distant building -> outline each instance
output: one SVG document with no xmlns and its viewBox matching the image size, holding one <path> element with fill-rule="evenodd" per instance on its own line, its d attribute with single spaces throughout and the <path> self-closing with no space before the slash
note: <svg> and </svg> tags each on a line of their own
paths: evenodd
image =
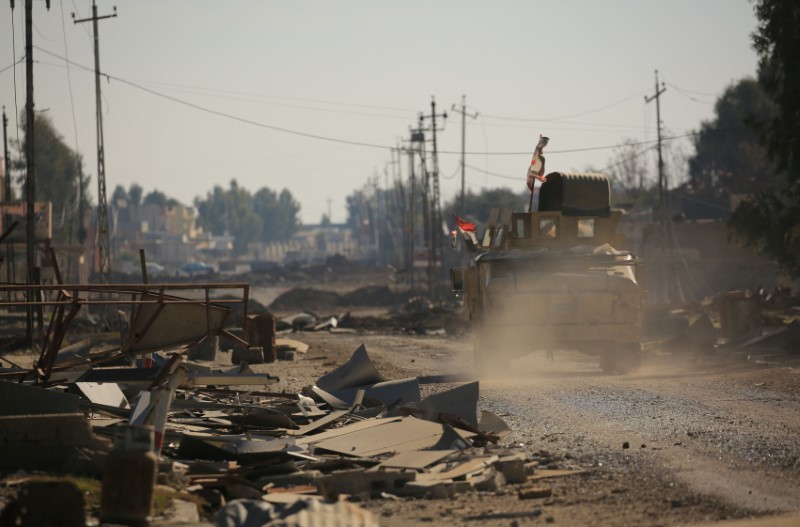
<svg viewBox="0 0 800 527">
<path fill-rule="evenodd" d="M 115 263 L 114 268 L 121 271 L 133 272 L 138 264 L 138 250 L 144 249 L 148 261 L 155 262 L 168 267 L 177 267 L 188 262 L 199 260 L 198 245 L 203 244 L 205 249 L 209 246 L 208 235 L 204 236 L 202 229 L 197 226 L 197 212 L 194 208 L 175 203 L 163 206 L 157 205 L 135 205 L 124 199 L 119 199 L 110 204 L 112 259 Z"/>
<path fill-rule="evenodd" d="M 343 225 L 322 226 L 318 225 L 300 226 L 298 231 L 291 240 L 276 242 L 255 242 L 248 245 L 248 253 L 253 260 L 261 262 L 310 264 L 323 262 L 327 257 L 339 254 L 351 259 L 360 259 L 363 255 L 352 234 L 351 230 Z"/>
</svg>

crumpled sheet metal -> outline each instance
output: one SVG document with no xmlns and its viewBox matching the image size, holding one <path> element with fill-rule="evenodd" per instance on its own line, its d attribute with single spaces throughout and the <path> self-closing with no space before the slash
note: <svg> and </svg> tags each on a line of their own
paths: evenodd
<svg viewBox="0 0 800 527">
<path fill-rule="evenodd" d="M 387 380 L 377 370 L 369 358 L 365 347 L 362 343 L 347 362 L 333 371 L 319 378 L 316 385 L 327 392 L 332 392 L 343 389 L 359 387 L 376 384 Z"/>
<path fill-rule="evenodd" d="M 342 409 L 349 408 L 355 401 L 359 390 L 364 390 L 364 399 L 378 402 L 386 406 L 411 403 L 420 401 L 420 390 L 417 378 L 407 378 L 376 383 L 370 386 L 361 386 L 337 390 L 330 392 L 326 391 L 318 386 L 312 387 L 312 390 L 326 402 L 335 408 Z"/>
<path fill-rule="evenodd" d="M 481 431 L 494 434 L 502 438 L 508 435 L 511 431 L 511 429 L 505 421 L 492 412 L 491 412 L 482 409 L 480 421 L 478 427 Z"/>
<path fill-rule="evenodd" d="M 451 414 L 462 418 L 471 425 L 477 427 L 477 405 L 479 394 L 479 384 L 477 381 L 471 383 L 465 384 L 448 391 L 430 395 L 424 399 L 418 404 L 418 408 L 425 411 L 425 418 L 431 420 L 436 420 L 439 413 Z"/>
</svg>

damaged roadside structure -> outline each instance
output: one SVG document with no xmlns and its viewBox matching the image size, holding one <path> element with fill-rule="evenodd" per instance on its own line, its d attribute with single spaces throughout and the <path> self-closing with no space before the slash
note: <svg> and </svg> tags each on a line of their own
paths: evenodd
<svg viewBox="0 0 800 527">
<path fill-rule="evenodd" d="M 618 250 L 625 238 L 617 230 L 623 211 L 610 209 L 610 184 L 603 174 L 552 172 L 541 186 L 537 212 L 515 212 L 511 209 L 492 209 L 482 238 L 459 227 L 464 242 L 472 254 L 472 265 L 451 270 L 453 290 L 463 294 L 466 316 L 476 334 L 474 357 L 476 370 L 483 371 L 506 366 L 508 359 L 536 350 L 575 349 L 600 357 L 600 367 L 607 371 L 627 371 L 639 367 L 641 360 L 640 335 L 646 294 L 643 282 L 642 262 L 628 252 Z"/>
</svg>

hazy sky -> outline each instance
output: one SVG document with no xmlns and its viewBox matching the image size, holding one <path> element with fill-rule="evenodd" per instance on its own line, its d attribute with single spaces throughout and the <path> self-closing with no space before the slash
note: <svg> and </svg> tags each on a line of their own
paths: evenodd
<svg viewBox="0 0 800 527">
<path fill-rule="evenodd" d="M 189 205 L 216 185 L 227 187 L 231 178 L 250 190 L 288 188 L 301 203 L 303 223 L 317 223 L 330 204 L 334 222 L 345 220 L 345 197 L 378 173 L 383 184 L 392 148 L 406 139 L 420 112 L 430 112 L 431 95 L 448 117 L 439 138 L 440 170 L 443 198 L 460 192 L 461 117 L 449 109 L 466 95 L 469 112 L 479 112 L 478 119 L 467 119 L 467 188 L 504 186 L 523 191 L 530 154 L 541 132 L 552 139 L 545 151 L 548 171 L 606 167 L 612 160 L 612 147 L 627 138 L 642 141 L 655 139 L 655 107 L 643 99 L 654 92 L 654 69 L 658 69 L 667 89 L 662 98 L 662 120 L 670 135 L 685 135 L 713 116 L 713 101 L 729 84 L 756 72 L 756 58 L 749 41 L 756 24 L 751 2 L 743 0 L 374 1 L 271 1 L 139 0 L 117 3 L 118 17 L 100 21 L 100 69 L 114 78 L 102 82 L 108 191 L 137 182 L 147 191 L 157 188 Z M 75 65 L 66 68 L 63 58 L 93 69 L 91 23 L 73 24 L 70 13 L 82 18 L 92 15 L 88 0 L 53 0 L 49 13 L 43 0 L 34 0 L 35 105 L 38 111 L 46 111 L 68 144 L 82 153 L 96 193 L 95 98 L 93 73 Z M 13 15 L 7 0 L 0 1 L 0 71 L 0 101 L 10 116 L 9 136 L 16 138 L 15 113 L 24 111 L 25 63 L 13 68 L 6 68 L 24 55 L 24 0 L 17 0 Z M 386 147 L 352 145 L 277 131 L 270 126 L 322 137 Z M 99 15 L 112 13 L 114 2 L 99 0 Z"/>
</svg>

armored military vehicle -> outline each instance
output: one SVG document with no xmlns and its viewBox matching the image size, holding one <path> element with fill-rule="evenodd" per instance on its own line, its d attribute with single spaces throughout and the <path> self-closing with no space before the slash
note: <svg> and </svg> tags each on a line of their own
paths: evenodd
<svg viewBox="0 0 800 527">
<path fill-rule="evenodd" d="M 451 270 L 453 289 L 463 295 L 466 316 L 475 333 L 474 363 L 478 372 L 507 368 L 511 358 L 537 350 L 552 354 L 554 350 L 573 349 L 599 356 L 600 367 L 606 371 L 626 372 L 638 367 L 641 361 L 640 334 L 645 297 L 642 262 L 626 251 L 619 250 L 625 238 L 618 230 L 623 211 L 610 209 L 610 184 L 603 174 L 554 172 L 549 174 L 540 189 L 537 212 L 492 209 L 483 235 L 459 229 L 472 256 L 471 266 Z"/>
</svg>

